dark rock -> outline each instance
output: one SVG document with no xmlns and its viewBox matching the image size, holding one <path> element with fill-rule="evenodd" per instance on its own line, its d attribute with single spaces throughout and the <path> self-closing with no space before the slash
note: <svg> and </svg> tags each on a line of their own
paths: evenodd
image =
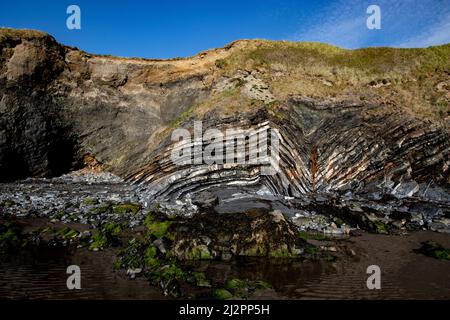
<svg viewBox="0 0 450 320">
<path fill-rule="evenodd" d="M 153 240 L 153 244 L 162 254 L 166 254 L 167 253 L 169 249 L 169 245 L 165 239 L 164 239 L 161 238 L 154 241 Z"/>
<path fill-rule="evenodd" d="M 210 192 L 206 191 L 196 194 L 192 201 L 192 203 L 202 209 L 211 209 L 215 207 L 219 202 L 219 198 L 215 195 Z"/>
<path fill-rule="evenodd" d="M 421 253 L 434 258 L 442 260 L 450 260 L 450 250 L 449 248 L 445 248 L 440 244 L 434 241 L 430 240 L 422 243 L 422 245 L 420 248 L 415 250 L 416 252 Z"/>
<path fill-rule="evenodd" d="M 228 260 L 231 255 L 240 256 L 258 256 L 287 258 L 298 257 L 303 250 L 305 242 L 296 235 L 296 229 L 283 215 L 280 211 L 270 211 L 263 209 L 254 209 L 241 214 L 226 214 L 208 213 L 194 216 L 184 221 L 179 227 L 175 226 L 176 239 L 173 246 L 175 255 L 181 260 L 204 259 L 211 259 L 215 258 Z"/>
<path fill-rule="evenodd" d="M 356 229 L 353 229 L 349 231 L 350 236 L 360 236 L 362 235 L 361 231 Z"/>
</svg>

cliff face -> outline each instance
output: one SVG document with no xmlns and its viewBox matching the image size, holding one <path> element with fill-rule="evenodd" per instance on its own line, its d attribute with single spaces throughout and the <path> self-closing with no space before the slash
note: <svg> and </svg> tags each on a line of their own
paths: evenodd
<svg viewBox="0 0 450 320">
<path fill-rule="evenodd" d="M 120 174 L 139 164 L 158 142 L 152 136 L 168 125 L 184 110 L 207 94 L 209 88 L 204 82 L 208 70 L 201 58 L 184 61 L 156 61 L 130 60 L 93 56 L 72 48 L 63 47 L 46 34 L 28 31 L 1 30 L 0 35 L 1 58 L 0 63 L 1 126 L 0 137 L 0 175 L 2 180 L 30 176 L 48 176 L 57 175 L 79 165 L 86 154 L 94 155 L 108 169 Z"/>
<path fill-rule="evenodd" d="M 0 35 L 1 43 L 0 72 L 0 89 L 2 98 L 0 104 L 0 175 L 3 180 L 32 175 L 55 175 L 61 173 L 71 165 L 72 146 L 71 135 L 66 126 L 62 121 L 59 108 L 48 93 L 48 88 L 64 69 L 64 51 L 52 38 L 38 33 L 30 32 L 25 35 L 2 31 Z"/>
<path fill-rule="evenodd" d="M 38 32 L 0 29 L 0 180 L 10 180 L 30 176 L 54 176 L 83 165 L 84 159 L 94 157 L 107 170 L 147 186 L 151 196 L 174 200 L 194 191 L 231 184 L 263 186 L 275 194 L 297 197 L 307 193 L 387 188 L 395 193 L 406 187 L 406 194 L 433 185 L 448 190 L 450 157 L 449 126 L 450 45 L 422 49 L 401 49 L 373 48 L 350 51 L 322 44 L 257 41 L 238 41 L 222 49 L 210 50 L 187 59 L 161 60 L 128 59 L 92 55 L 76 49 L 60 45 L 51 36 Z M 210 165 L 174 165 L 170 158 L 174 144 L 170 136 L 174 128 L 183 127 L 192 130 L 194 120 L 203 120 L 203 129 L 250 128 L 256 129 L 265 126 L 278 129 L 280 137 L 280 170 L 274 175 L 262 176 L 258 165 L 232 166 Z"/>
</svg>

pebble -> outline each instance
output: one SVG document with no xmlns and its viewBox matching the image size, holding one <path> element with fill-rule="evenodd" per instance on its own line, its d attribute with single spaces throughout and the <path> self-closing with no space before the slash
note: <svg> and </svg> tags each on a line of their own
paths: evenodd
<svg viewBox="0 0 450 320">
<path fill-rule="evenodd" d="M 95 227 L 105 221 L 115 221 L 122 218 L 131 226 L 139 225 L 144 215 L 116 214 L 111 212 L 105 213 L 93 214 L 92 209 L 104 206 L 108 203 L 118 204 L 125 203 L 139 203 L 143 202 L 133 185 L 128 184 L 118 177 L 108 173 L 89 173 L 85 175 L 65 175 L 51 179 L 35 179 L 29 178 L 20 182 L 0 183 L 0 203 L 6 200 L 15 202 L 14 206 L 2 207 L 3 214 L 25 217 L 34 215 L 49 218 L 52 223 L 59 221 L 87 223 Z M 94 199 L 96 204 L 89 204 L 89 199 Z"/>
</svg>

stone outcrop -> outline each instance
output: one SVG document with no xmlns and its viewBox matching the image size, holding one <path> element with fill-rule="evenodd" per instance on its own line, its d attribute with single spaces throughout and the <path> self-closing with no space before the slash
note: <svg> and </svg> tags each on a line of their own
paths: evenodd
<svg viewBox="0 0 450 320">
<path fill-rule="evenodd" d="M 173 247 L 174 254 L 181 260 L 210 259 L 217 259 L 228 260 L 235 256 L 260 256 L 278 258 L 288 258 L 299 257 L 303 252 L 306 243 L 297 236 L 295 226 L 285 218 L 281 212 L 277 210 L 270 212 L 266 210 L 249 210 L 242 214 L 225 214 L 221 215 L 211 214 L 197 215 L 175 226 L 176 238 Z"/>
<path fill-rule="evenodd" d="M 206 63 L 213 64 L 208 57 L 189 60 L 159 61 L 122 59 L 90 55 L 77 49 L 60 45 L 50 36 L 41 32 L 1 29 L 0 34 L 0 113 L 0 176 L 2 181 L 31 176 L 56 176 L 81 166 L 85 155 L 92 155 L 109 170 L 122 175 L 145 160 L 158 143 L 158 133 L 172 124 L 177 117 L 208 92 Z"/>
</svg>

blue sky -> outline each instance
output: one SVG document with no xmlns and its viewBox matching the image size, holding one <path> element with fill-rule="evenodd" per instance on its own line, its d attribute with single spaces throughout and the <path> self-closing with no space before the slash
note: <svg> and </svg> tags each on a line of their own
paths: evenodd
<svg viewBox="0 0 450 320">
<path fill-rule="evenodd" d="M 129 57 L 166 58 L 191 55 L 210 48 L 221 47 L 234 40 L 261 38 L 274 40 L 317 41 L 329 43 L 348 48 L 355 48 L 373 46 L 422 47 L 450 42 L 450 0 L 407 0 L 403 1 L 385 0 L 339 0 L 335 1 L 315 0 L 306 1 L 300 0 L 236 0 L 217 1 L 213 0 L 155 1 L 73 0 L 33 1 L 16 0 L 0 2 L 0 27 L 28 28 L 46 31 L 65 44 L 75 46 L 89 52 Z M 73 3 L 81 7 L 81 30 L 67 30 L 66 25 L 66 8 Z M 375 4 L 381 7 L 381 30 L 369 30 L 366 26 L 367 6 Z"/>
</svg>

